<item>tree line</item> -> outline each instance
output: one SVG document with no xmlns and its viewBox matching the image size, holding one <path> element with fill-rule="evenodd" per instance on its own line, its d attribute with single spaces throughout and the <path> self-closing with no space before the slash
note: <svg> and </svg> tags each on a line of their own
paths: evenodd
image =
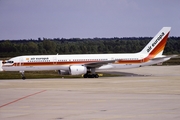
<svg viewBox="0 0 180 120">
<path fill-rule="evenodd" d="M 1 40 L 0 43 L 0 57 L 12 57 L 22 55 L 26 55 L 55 54 L 87 54 L 108 53 L 132 53 L 141 51 L 152 38 L 153 37 L 137 37 L 119 38 L 116 37 L 112 38 L 72 38 L 68 39 L 62 38 L 56 38 L 52 39 L 48 38 L 38 38 L 37 40 L 31 39 L 25 40 L 27 39 L 21 40 Z M 180 37 L 169 37 L 164 52 L 164 54 L 180 54 Z"/>
</svg>

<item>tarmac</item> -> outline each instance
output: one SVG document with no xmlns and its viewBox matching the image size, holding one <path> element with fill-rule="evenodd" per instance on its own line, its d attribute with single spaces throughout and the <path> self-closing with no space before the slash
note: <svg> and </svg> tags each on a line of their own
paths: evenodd
<svg viewBox="0 0 180 120">
<path fill-rule="evenodd" d="M 9 80 L 0 80 L 0 119 L 3 120 L 180 120 L 180 66 L 150 66 L 146 67 L 130 69 L 127 69 L 115 71 L 109 71 L 115 74 L 121 74 L 123 73 L 127 76 L 119 77 L 110 77 L 90 78 L 86 79 L 82 78 L 70 79 L 29 79 L 23 80 L 19 79 Z"/>
</svg>

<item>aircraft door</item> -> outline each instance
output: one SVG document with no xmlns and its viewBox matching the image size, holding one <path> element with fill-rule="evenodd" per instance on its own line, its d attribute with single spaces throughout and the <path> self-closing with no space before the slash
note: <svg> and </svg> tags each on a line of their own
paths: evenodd
<svg viewBox="0 0 180 120">
<path fill-rule="evenodd" d="M 56 65 L 57 63 L 57 57 L 53 57 L 53 64 Z"/>
<path fill-rule="evenodd" d="M 142 64 L 144 61 L 144 56 L 142 55 L 140 56 L 141 62 Z"/>
<path fill-rule="evenodd" d="M 23 66 L 24 62 L 23 64 L 24 60 L 23 62 L 23 57 L 20 57 L 19 59 L 20 63 L 19 61 L 19 66 Z"/>
</svg>

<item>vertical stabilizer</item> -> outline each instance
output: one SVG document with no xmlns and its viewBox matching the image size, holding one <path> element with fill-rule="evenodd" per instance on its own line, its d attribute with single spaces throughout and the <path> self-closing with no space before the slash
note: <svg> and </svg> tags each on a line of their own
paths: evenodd
<svg viewBox="0 0 180 120">
<path fill-rule="evenodd" d="M 155 36 L 144 48 L 140 53 L 143 54 L 148 54 L 146 55 L 152 54 L 150 55 L 157 56 L 162 55 L 163 51 L 167 41 L 169 33 L 171 29 L 171 27 L 163 27 Z"/>
</svg>

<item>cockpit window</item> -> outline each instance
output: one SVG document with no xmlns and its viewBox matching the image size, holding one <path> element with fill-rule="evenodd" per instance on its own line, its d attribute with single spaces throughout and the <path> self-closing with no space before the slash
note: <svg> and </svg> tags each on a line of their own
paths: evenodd
<svg viewBox="0 0 180 120">
<path fill-rule="evenodd" d="M 4 61 L 2 62 L 3 64 L 8 63 L 15 63 L 12 61 Z"/>
</svg>

